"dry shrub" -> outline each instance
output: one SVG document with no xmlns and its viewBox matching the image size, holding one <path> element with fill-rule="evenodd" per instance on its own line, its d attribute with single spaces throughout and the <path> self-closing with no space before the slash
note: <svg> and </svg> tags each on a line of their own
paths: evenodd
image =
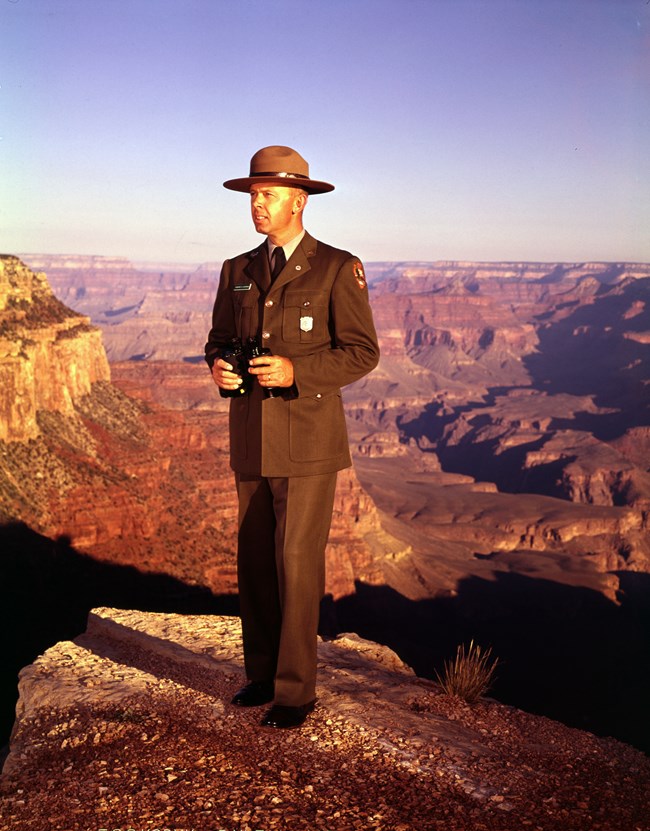
<svg viewBox="0 0 650 831">
<path fill-rule="evenodd" d="M 498 660 L 492 658 L 492 649 L 483 650 L 480 645 L 476 645 L 472 639 L 467 650 L 464 644 L 457 647 L 456 659 L 445 661 L 443 677 L 436 672 L 436 677 L 447 695 L 458 697 L 472 704 L 488 691 L 493 681 Z"/>
</svg>

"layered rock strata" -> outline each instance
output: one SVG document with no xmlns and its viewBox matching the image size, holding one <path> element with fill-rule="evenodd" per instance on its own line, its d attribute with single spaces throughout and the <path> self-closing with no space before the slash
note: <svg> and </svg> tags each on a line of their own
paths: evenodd
<svg viewBox="0 0 650 831">
<path fill-rule="evenodd" d="M 36 415 L 41 411 L 68 416 L 75 414 L 75 407 L 83 397 L 89 394 L 94 383 L 109 380 L 110 373 L 99 330 L 90 324 L 90 319 L 67 308 L 53 295 L 44 274 L 31 272 L 16 257 L 2 256 L 0 260 L 0 441 L 25 441 L 41 435 Z"/>
<path fill-rule="evenodd" d="M 29 255 L 24 258 L 31 268 L 45 271 L 56 294 L 61 300 L 80 312 L 87 315 L 102 328 L 105 348 L 110 361 L 133 360 L 178 360 L 201 357 L 207 332 L 220 268 L 218 263 L 182 268 L 163 264 L 134 264 L 125 258 L 72 255 L 63 256 L 45 255 Z"/>
</svg>

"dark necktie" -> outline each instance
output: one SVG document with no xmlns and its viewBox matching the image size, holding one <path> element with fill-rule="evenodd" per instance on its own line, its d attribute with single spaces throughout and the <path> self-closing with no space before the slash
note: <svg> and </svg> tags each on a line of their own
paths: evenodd
<svg viewBox="0 0 650 831">
<path fill-rule="evenodd" d="M 282 247 L 276 247 L 274 251 L 272 272 L 271 277 L 273 283 L 286 264 L 286 258 L 285 253 Z"/>
</svg>

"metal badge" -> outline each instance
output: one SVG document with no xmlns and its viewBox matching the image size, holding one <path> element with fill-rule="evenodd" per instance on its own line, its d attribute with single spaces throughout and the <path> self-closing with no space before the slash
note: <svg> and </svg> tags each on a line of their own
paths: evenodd
<svg viewBox="0 0 650 831">
<path fill-rule="evenodd" d="M 301 331 L 306 332 L 311 332 L 313 328 L 313 317 L 304 315 L 300 317 L 300 327 Z"/>
<path fill-rule="evenodd" d="M 252 282 L 247 284 L 236 284 L 233 286 L 233 290 L 236 291 L 247 291 L 251 290 L 252 286 Z"/>
</svg>

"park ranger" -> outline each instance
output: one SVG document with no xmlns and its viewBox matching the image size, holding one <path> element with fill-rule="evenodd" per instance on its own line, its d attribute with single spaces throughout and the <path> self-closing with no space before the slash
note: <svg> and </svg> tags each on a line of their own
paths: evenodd
<svg viewBox="0 0 650 831">
<path fill-rule="evenodd" d="M 233 704 L 246 707 L 273 703 L 262 719 L 263 726 L 282 728 L 299 727 L 316 705 L 316 648 L 319 608 L 325 585 L 324 553 L 331 520 L 337 471 L 351 464 L 340 388 L 366 375 L 377 365 L 379 352 L 363 267 L 357 257 L 316 240 L 303 228 L 303 213 L 310 195 L 333 191 L 333 185 L 310 178 L 308 163 L 290 147 L 272 146 L 259 150 L 251 159 L 249 176 L 225 181 L 225 188 L 250 194 L 250 209 L 255 230 L 267 238 L 259 247 L 224 262 L 204 355 L 222 395 L 230 397 L 230 455 L 239 500 L 238 579 L 247 684 L 231 699 Z"/>
</svg>

